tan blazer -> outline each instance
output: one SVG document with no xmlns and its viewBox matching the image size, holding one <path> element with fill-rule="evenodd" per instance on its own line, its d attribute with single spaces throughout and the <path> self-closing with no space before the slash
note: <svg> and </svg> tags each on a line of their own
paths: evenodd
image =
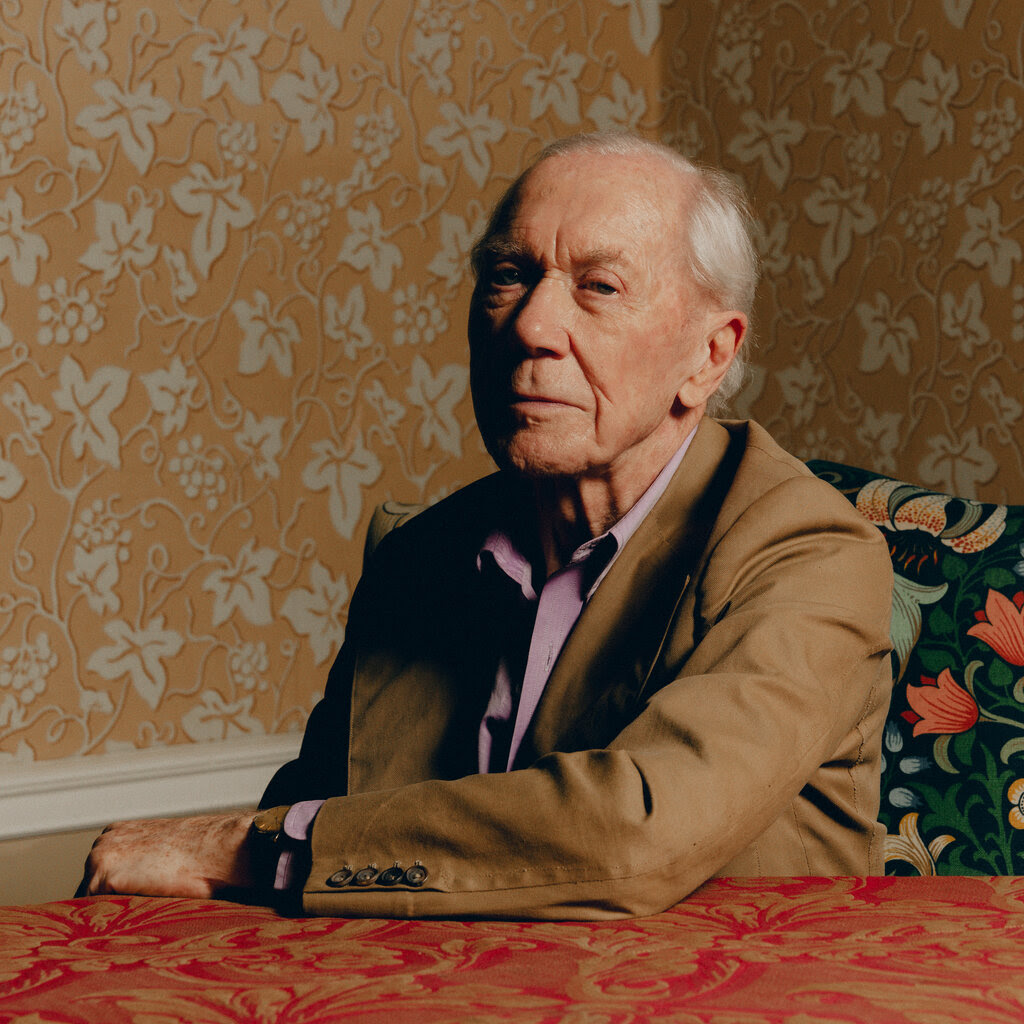
<svg viewBox="0 0 1024 1024">
<path fill-rule="evenodd" d="M 299 759 L 283 768 L 265 794 L 264 806 L 328 797 L 316 820 L 303 905 L 311 913 L 362 916 L 463 916 L 596 919 L 657 912 L 679 901 L 711 875 L 862 875 L 881 872 L 883 828 L 878 824 L 880 738 L 892 685 L 888 641 L 892 568 L 881 536 L 832 488 L 814 477 L 755 424 L 704 421 L 670 486 L 621 553 L 578 622 L 555 666 L 512 773 L 476 775 L 476 732 L 493 683 L 502 613 L 479 588 L 475 554 L 515 483 L 496 473 L 426 510 L 383 539 L 353 598 L 345 643 L 307 730 Z"/>
</svg>

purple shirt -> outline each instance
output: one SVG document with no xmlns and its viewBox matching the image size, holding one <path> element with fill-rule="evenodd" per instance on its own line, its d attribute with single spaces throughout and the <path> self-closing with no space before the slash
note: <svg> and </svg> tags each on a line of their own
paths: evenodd
<svg viewBox="0 0 1024 1024">
<path fill-rule="evenodd" d="M 575 549 L 568 564 L 547 577 L 538 594 L 533 585 L 534 573 L 531 562 L 505 530 L 495 529 L 486 539 L 476 562 L 481 573 L 490 571 L 502 577 L 492 581 L 495 586 L 515 587 L 521 614 L 509 617 L 505 650 L 498 666 L 495 683 L 478 734 L 478 772 L 511 771 L 522 740 L 537 708 L 555 662 L 580 615 L 626 543 L 661 496 L 682 459 L 696 431 L 692 432 L 637 502 L 605 533 L 589 540 Z"/>
</svg>

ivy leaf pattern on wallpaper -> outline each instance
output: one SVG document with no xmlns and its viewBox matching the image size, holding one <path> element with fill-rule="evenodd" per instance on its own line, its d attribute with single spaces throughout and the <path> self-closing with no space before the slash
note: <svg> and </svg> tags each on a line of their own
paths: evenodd
<svg viewBox="0 0 1024 1024">
<path fill-rule="evenodd" d="M 581 130 L 635 128 L 743 178 L 756 202 L 758 247 L 764 264 L 752 374 L 735 412 L 756 417 L 797 454 L 864 465 L 944 490 L 1004 500 L 1023 483 L 1022 420 L 1024 109 L 1021 8 L 1004 0 L 908 0 L 901 7 L 830 0 L 529 0 L 414 0 L 390 5 L 360 0 L 208 0 L 170 5 L 144 0 L 68 0 L 0 7 L 0 544 L 0 759 L 19 762 L 300 730 L 343 638 L 369 514 L 382 499 L 433 502 L 490 469 L 473 423 L 464 328 L 471 286 L 467 258 L 493 200 L 543 142 Z"/>
</svg>

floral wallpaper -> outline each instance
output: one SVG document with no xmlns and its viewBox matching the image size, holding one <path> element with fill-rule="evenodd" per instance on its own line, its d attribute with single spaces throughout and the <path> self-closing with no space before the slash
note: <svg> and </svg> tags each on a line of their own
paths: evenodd
<svg viewBox="0 0 1024 1024">
<path fill-rule="evenodd" d="M 695 76 L 712 88 L 684 101 L 696 126 L 703 112 L 715 113 L 719 128 L 706 152 L 746 179 L 758 202 L 765 275 L 761 298 L 761 367 L 743 404 L 796 454 L 861 464 L 947 492 L 1004 501 L 1024 501 L 1024 454 L 1020 442 L 1024 365 L 1019 357 L 1024 341 L 1024 7 L 1005 0 L 913 0 L 900 3 L 747 3 L 721 8 L 710 65 Z"/>
<path fill-rule="evenodd" d="M 180 0 L 56 0 L 0 5 L 0 544 L 0 760 L 27 762 L 301 729 L 341 640 L 371 507 L 388 497 L 431 502 L 489 469 L 473 425 L 463 331 L 469 291 L 465 259 L 490 203 L 541 143 L 582 129 L 630 126 L 741 176 L 755 198 L 764 266 L 753 377 L 737 403 L 799 455 L 849 461 L 947 490 L 1005 501 L 1022 492 L 1020 343 L 1024 340 L 1024 146 L 1024 11 L 1009 0 L 792 0 Z"/>
</svg>

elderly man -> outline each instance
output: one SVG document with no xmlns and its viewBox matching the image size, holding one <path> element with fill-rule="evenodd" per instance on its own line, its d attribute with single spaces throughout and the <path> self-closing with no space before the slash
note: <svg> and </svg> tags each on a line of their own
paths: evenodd
<svg viewBox="0 0 1024 1024">
<path fill-rule="evenodd" d="M 881 730 L 889 697 L 889 558 L 878 533 L 753 423 L 711 420 L 706 407 L 736 374 L 754 288 L 755 262 L 741 203 L 729 182 L 637 137 L 597 135 L 560 142 L 542 153 L 501 200 L 473 257 L 477 278 L 469 324 L 474 405 L 481 431 L 499 470 L 387 532 L 369 561 L 351 607 L 345 643 L 307 728 L 300 756 L 271 782 L 260 813 L 117 825 L 99 838 L 86 868 L 86 889 L 200 895 L 272 885 L 299 893 L 306 912 L 349 915 L 599 918 L 660 912 L 712 875 L 862 875 L 881 871 L 883 830 L 876 821 Z"/>
</svg>

